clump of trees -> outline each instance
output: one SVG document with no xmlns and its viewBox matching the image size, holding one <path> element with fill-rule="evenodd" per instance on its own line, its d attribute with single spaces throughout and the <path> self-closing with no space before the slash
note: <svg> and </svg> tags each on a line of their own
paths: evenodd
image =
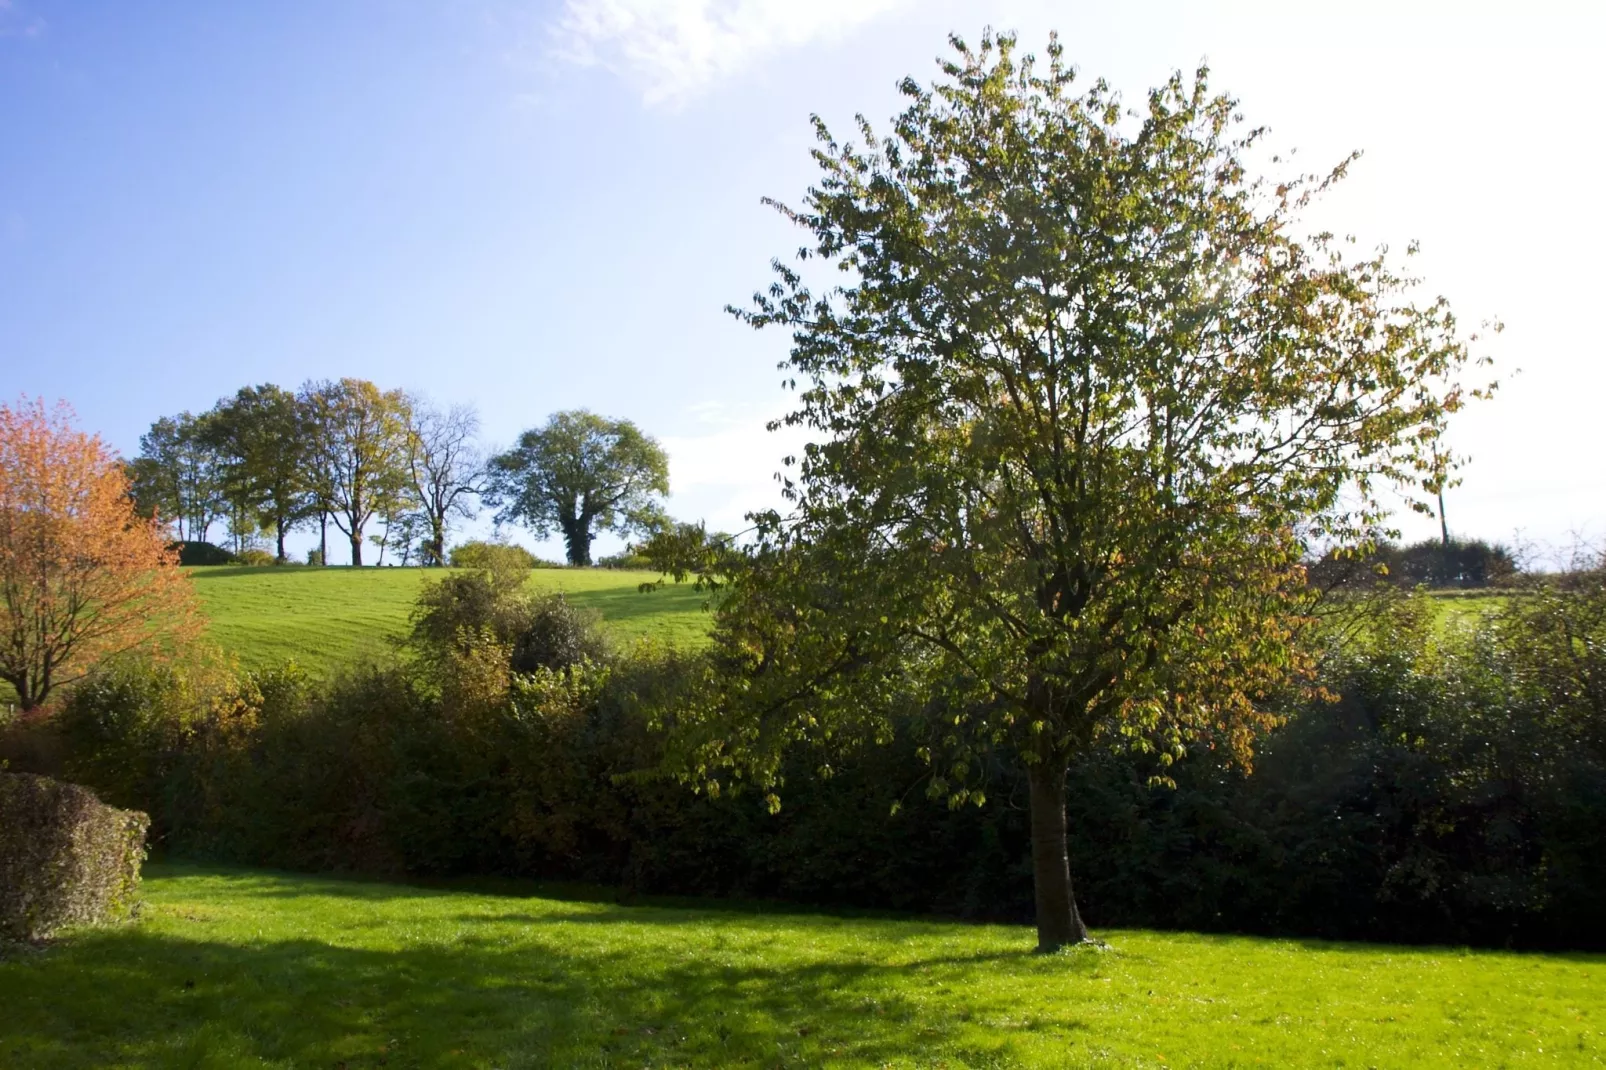
<svg viewBox="0 0 1606 1070">
<path fill-rule="evenodd" d="M 1352 548 L 1331 550 L 1309 566 L 1308 575 L 1311 584 L 1323 590 L 1356 589 L 1381 584 L 1407 588 L 1423 586 L 1434 588 L 1480 588 L 1508 585 L 1518 580 L 1520 566 L 1508 548 L 1481 540 L 1445 539 L 1425 540 L 1402 547 L 1387 540 Z"/>
<path fill-rule="evenodd" d="M 99 663 L 131 652 L 161 653 L 194 638 L 204 626 L 188 579 L 180 570 L 161 525 L 138 518 L 130 507 L 128 479 L 118 459 L 99 438 L 76 429 L 69 408 L 47 409 L 42 402 L 23 399 L 14 406 L 0 403 L 0 679 L 11 685 L 24 714 L 42 707 L 58 689 L 78 679 Z"/>
<path fill-rule="evenodd" d="M 479 445 L 479 417 L 471 406 L 436 407 L 425 399 L 355 378 L 307 383 L 295 393 L 272 384 L 245 387 L 200 415 L 187 412 L 155 421 L 126 472 L 140 513 L 169 522 L 177 542 L 206 543 L 215 525 L 224 523 L 236 554 L 249 550 L 260 533 L 272 535 L 277 561 L 286 561 L 286 535 L 315 523 L 319 533 L 318 561 L 327 562 L 330 522 L 349 544 L 351 564 L 363 564 L 367 546 L 377 548 L 379 565 L 391 551 L 405 564 L 446 565 L 448 537 L 455 522 L 476 517 L 481 500 L 501 507 L 497 520 L 523 523 L 539 537 L 561 532 L 571 565 L 590 565 L 590 545 L 600 531 L 643 532 L 664 524 L 660 501 L 668 492 L 668 461 L 661 447 L 629 421 L 612 420 L 584 411 L 556 413 L 544 427 L 524 432 L 516 448 L 488 459 Z"/>
</svg>

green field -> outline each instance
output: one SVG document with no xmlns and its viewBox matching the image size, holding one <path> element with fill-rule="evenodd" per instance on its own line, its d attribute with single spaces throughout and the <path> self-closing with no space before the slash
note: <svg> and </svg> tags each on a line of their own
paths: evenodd
<svg viewBox="0 0 1606 1070">
<path fill-rule="evenodd" d="M 151 1066 L 213 1067 L 878 1066 L 1343 1066 L 1347 1067 L 1588 1066 L 1606 1063 L 1606 957 L 1406 948 L 1131 931 L 1105 932 L 1112 949 L 1034 956 L 1029 929 L 901 919 L 854 918 L 686 903 L 626 906 L 510 885 L 476 891 L 351 882 L 248 871 L 151 866 L 142 918 L 130 927 L 82 930 L 45 950 L 14 951 L 0 963 L 0 1066 L 23 1068 Z"/>
<path fill-rule="evenodd" d="M 304 568 L 216 566 L 188 569 L 210 624 L 210 635 L 247 668 L 271 666 L 291 659 L 316 674 L 383 655 L 390 647 L 390 640 L 406 632 L 409 613 L 423 583 L 439 578 L 443 571 L 412 568 Z M 602 570 L 531 570 L 531 589 L 563 592 L 573 603 L 601 612 L 604 632 L 625 646 L 643 636 L 680 646 L 704 642 L 711 618 L 702 608 L 706 598 L 688 584 L 644 594 L 637 589 L 642 582 L 659 578 L 655 573 Z"/>
</svg>

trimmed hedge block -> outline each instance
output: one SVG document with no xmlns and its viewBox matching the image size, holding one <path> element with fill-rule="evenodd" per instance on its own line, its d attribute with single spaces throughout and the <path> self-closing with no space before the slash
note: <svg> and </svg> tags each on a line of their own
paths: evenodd
<svg viewBox="0 0 1606 1070">
<path fill-rule="evenodd" d="M 117 921 L 129 916 L 137 893 L 149 819 L 145 813 L 108 807 L 85 787 L 27 774 L 0 773 L 0 937 L 16 940 L 44 939 L 66 925 Z"/>
</svg>

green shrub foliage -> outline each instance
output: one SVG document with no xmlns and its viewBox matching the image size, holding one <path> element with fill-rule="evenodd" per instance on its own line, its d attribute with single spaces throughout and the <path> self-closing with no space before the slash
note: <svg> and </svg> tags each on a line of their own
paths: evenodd
<svg viewBox="0 0 1606 1070">
<path fill-rule="evenodd" d="M 449 552 L 449 564 L 455 568 L 492 569 L 517 568 L 529 569 L 538 568 L 562 568 L 560 564 L 541 559 L 523 547 L 512 544 L 474 540 L 455 547 Z"/>
<path fill-rule="evenodd" d="M 135 902 L 148 822 L 146 814 L 115 809 L 101 803 L 90 789 L 28 774 L 0 773 L 0 937 L 16 940 L 42 940 L 67 925 L 117 921 L 127 916 Z"/>
<path fill-rule="evenodd" d="M 1402 547 L 1386 542 L 1378 543 L 1369 554 L 1355 555 L 1335 552 L 1313 563 L 1308 571 L 1311 581 L 1323 588 L 1351 588 L 1372 586 L 1381 583 L 1406 588 L 1424 585 L 1433 588 L 1482 588 L 1515 585 L 1521 578 L 1515 558 L 1505 547 L 1478 540 L 1452 540 L 1447 545 L 1439 540 L 1429 540 Z"/>
<path fill-rule="evenodd" d="M 179 552 L 179 565 L 184 566 L 202 566 L 230 564 L 236 560 L 235 555 L 229 551 L 212 543 L 203 541 L 181 541 L 171 545 Z"/>
<path fill-rule="evenodd" d="M 710 798 L 648 775 L 663 755 L 651 712 L 672 709 L 710 667 L 698 656 L 647 649 L 609 658 L 567 607 L 544 607 L 558 625 L 541 632 L 539 604 L 497 593 L 492 575 L 449 576 L 422 599 L 414 637 L 424 657 L 317 685 L 291 669 L 232 680 L 128 666 L 78 687 L 57 721 L 70 772 L 116 804 L 149 810 L 159 844 L 184 855 L 285 868 L 421 875 L 498 874 L 585 880 L 646 892 L 733 895 L 1021 920 L 1033 916 L 1025 783 L 1007 753 L 986 756 L 986 806 L 954 808 L 927 793 L 932 769 L 916 757 L 912 722 L 896 726 L 904 740 L 860 751 L 794 750 L 786 764 L 785 808 L 772 816 L 754 792 Z M 1514 596 L 1477 629 L 1436 633 L 1427 606 L 1410 601 L 1329 658 L 1326 685 L 1337 701 L 1312 701 L 1267 741 L 1251 775 L 1204 755 L 1165 766 L 1095 752 L 1073 766 L 1069 816 L 1081 896 L 1090 922 L 1331 937 L 1606 948 L 1606 834 L 1606 584 L 1598 574 L 1571 587 Z"/>
</svg>

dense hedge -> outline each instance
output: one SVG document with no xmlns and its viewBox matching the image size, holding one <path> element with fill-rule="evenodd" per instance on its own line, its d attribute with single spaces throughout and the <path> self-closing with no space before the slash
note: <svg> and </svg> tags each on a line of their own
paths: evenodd
<svg viewBox="0 0 1606 1070">
<path fill-rule="evenodd" d="M 207 566 L 228 564 L 236 561 L 236 555 L 225 549 L 209 542 L 201 541 L 184 541 L 173 543 L 171 547 L 179 552 L 179 565 L 184 566 Z"/>
<path fill-rule="evenodd" d="M 674 655 L 640 655 L 599 668 L 567 632 L 540 657 L 495 628 L 457 628 L 448 664 L 373 669 L 324 688 L 288 670 L 209 684 L 170 669 L 108 673 L 79 688 L 56 723 L 69 772 L 120 804 L 149 809 L 164 847 L 186 855 L 284 867 L 403 874 L 494 873 L 600 881 L 642 891 L 740 895 L 1026 920 L 1032 911 L 1025 787 L 998 754 L 985 808 L 954 809 L 925 795 L 927 771 L 905 741 L 852 756 L 798 752 L 788 765 L 783 809 L 773 817 L 751 796 L 712 800 L 637 773 L 655 766 L 661 750 L 641 711 L 679 681 L 688 663 Z M 1339 700 L 1310 704 L 1264 744 L 1252 776 L 1200 756 L 1169 768 L 1175 788 L 1150 786 L 1155 769 L 1124 755 L 1095 754 L 1071 771 L 1072 869 L 1090 922 L 1340 937 L 1606 948 L 1606 834 L 1606 584 L 1591 589 L 1524 596 L 1478 631 L 1439 639 L 1420 608 L 1378 628 L 1330 660 L 1327 683 Z M 515 649 L 525 649 L 531 673 L 509 672 Z"/>
<path fill-rule="evenodd" d="M 448 555 L 450 565 L 454 568 L 484 569 L 511 568 L 533 569 L 538 568 L 563 568 L 561 564 L 541 559 L 523 547 L 513 544 L 476 540 L 472 540 L 452 548 Z"/>
<path fill-rule="evenodd" d="M 0 772 L 0 937 L 16 940 L 44 939 L 65 925 L 119 920 L 133 908 L 149 821 L 145 814 L 114 809 L 101 803 L 89 789 L 39 776 Z"/>
</svg>

